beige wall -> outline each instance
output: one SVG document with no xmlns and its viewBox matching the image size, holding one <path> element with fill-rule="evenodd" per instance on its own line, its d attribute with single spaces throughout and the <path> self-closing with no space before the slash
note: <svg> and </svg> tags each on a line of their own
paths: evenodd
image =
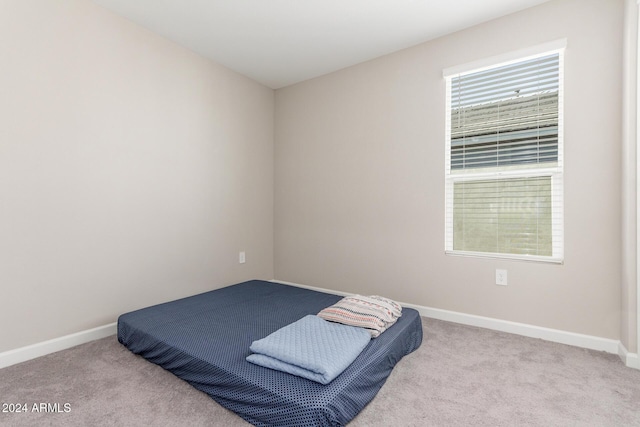
<svg viewBox="0 0 640 427">
<path fill-rule="evenodd" d="M 191 53 L 85 0 L 5 0 L 0 3 L 0 320 L 0 352 L 113 322 L 122 312 L 200 292 L 250 278 L 273 278 L 273 91 Z M 238 265 L 238 250 L 247 251 L 247 264 Z"/>
<path fill-rule="evenodd" d="M 621 298 L 621 93 L 623 0 L 558 0 L 344 70 L 276 91 L 275 206 L 275 274 L 278 279 L 349 292 L 384 294 L 404 302 L 620 340 Z M 567 37 L 565 72 L 565 265 L 444 256 L 444 118 L 445 86 L 442 69 Z M 495 268 L 508 269 L 509 287 L 495 286 Z"/>
<path fill-rule="evenodd" d="M 637 251 L 636 247 L 637 235 L 637 217 L 636 213 L 637 199 L 636 149 L 637 137 L 637 93 L 638 9 L 636 0 L 625 0 L 623 51 L 623 73 L 622 78 L 623 90 L 621 170 L 622 174 L 621 188 L 622 200 L 622 224 L 621 237 L 622 247 L 621 270 L 621 342 L 630 352 L 637 353 Z"/>
<path fill-rule="evenodd" d="M 635 248 L 633 239 L 621 239 L 621 231 L 634 231 L 634 200 L 620 200 L 635 195 L 627 169 L 622 130 L 633 131 L 621 123 L 623 0 L 559 0 L 283 90 L 273 91 L 198 56 L 85 0 L 6 0 L 0 4 L 0 323 L 6 326 L 0 337 L 0 352 L 113 322 L 122 312 L 252 278 L 275 278 L 349 292 L 381 293 L 406 302 L 621 340 L 634 352 L 635 296 L 633 253 L 621 261 L 622 253 Z M 566 257 L 564 266 L 444 256 L 444 82 L 441 69 L 567 37 L 565 114 L 566 194 Z M 508 269 L 509 287 L 494 285 L 495 268 Z M 247 250 L 247 264 L 237 264 L 238 250 Z"/>
</svg>

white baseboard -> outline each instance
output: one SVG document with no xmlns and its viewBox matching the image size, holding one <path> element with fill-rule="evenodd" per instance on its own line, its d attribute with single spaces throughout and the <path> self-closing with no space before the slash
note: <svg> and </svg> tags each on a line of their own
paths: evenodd
<svg viewBox="0 0 640 427">
<path fill-rule="evenodd" d="M 423 316 L 431 318 L 504 332 L 511 333 L 532 338 L 536 338 L 558 343 L 605 352 L 618 355 L 619 341 L 598 337 L 526 324 L 479 316 L 456 312 L 407 304 L 406 306 L 418 310 Z"/>
<path fill-rule="evenodd" d="M 618 354 L 626 366 L 640 370 L 640 356 L 636 353 L 629 353 L 625 346 L 620 342 Z"/>
<path fill-rule="evenodd" d="M 640 370 L 640 358 L 638 354 L 639 353 L 629 353 L 626 358 L 625 363 L 628 367 Z"/>
<path fill-rule="evenodd" d="M 0 368 L 2 368 L 26 361 L 49 354 L 112 335 L 116 333 L 116 323 L 112 323 L 107 325 L 76 333 L 20 348 L 0 353 Z"/>
<path fill-rule="evenodd" d="M 520 335 L 568 345 L 600 351 L 619 355 L 627 366 L 640 369 L 640 360 L 637 354 L 629 354 L 624 349 L 624 357 L 620 350 L 624 348 L 620 341 L 537 326 L 468 314 L 406 303 L 398 301 L 404 306 L 417 310 L 421 316 L 440 320 Z M 327 293 L 331 293 L 346 296 L 351 294 L 342 292 L 303 285 L 285 281 L 271 280 L 275 282 L 291 285 Z"/>
<path fill-rule="evenodd" d="M 350 293 L 334 290 L 316 287 L 301 284 L 297 283 L 273 279 L 269 282 L 279 283 L 293 286 L 312 290 L 320 292 L 333 294 L 338 295 L 345 296 L 354 295 Z"/>
</svg>

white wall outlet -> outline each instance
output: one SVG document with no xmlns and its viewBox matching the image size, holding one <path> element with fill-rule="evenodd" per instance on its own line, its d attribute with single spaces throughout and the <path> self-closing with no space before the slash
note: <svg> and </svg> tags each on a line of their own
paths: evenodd
<svg viewBox="0 0 640 427">
<path fill-rule="evenodd" d="M 507 270 L 500 269 L 496 269 L 496 285 L 498 285 L 507 286 L 508 282 L 507 281 Z"/>
<path fill-rule="evenodd" d="M 239 254 L 239 262 L 240 264 L 244 264 L 246 261 L 246 256 L 245 251 L 240 251 Z"/>
</svg>

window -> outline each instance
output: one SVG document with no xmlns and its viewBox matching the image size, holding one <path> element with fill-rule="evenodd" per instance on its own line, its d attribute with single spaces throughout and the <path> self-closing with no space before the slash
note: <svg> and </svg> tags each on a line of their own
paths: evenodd
<svg viewBox="0 0 640 427">
<path fill-rule="evenodd" d="M 563 262 L 563 189 L 562 86 L 564 42 L 555 42 L 550 50 L 548 45 L 534 49 L 541 51 L 526 55 L 512 54 L 508 60 L 496 61 L 490 66 L 469 66 L 444 71 L 447 88 L 447 112 L 445 190 L 446 216 L 445 249 L 447 254 L 513 258 L 540 261 Z"/>
</svg>

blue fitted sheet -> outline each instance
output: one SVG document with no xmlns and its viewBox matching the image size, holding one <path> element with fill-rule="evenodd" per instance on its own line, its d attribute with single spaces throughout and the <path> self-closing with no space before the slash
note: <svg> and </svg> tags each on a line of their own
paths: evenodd
<svg viewBox="0 0 640 427">
<path fill-rule="evenodd" d="M 377 338 L 371 340 L 354 362 L 329 384 L 325 385 L 289 374 L 255 365 L 246 361 L 251 343 L 309 314 L 315 314 L 322 309 L 340 300 L 341 296 L 270 282 L 254 280 L 124 314 L 118 320 L 118 340 L 131 351 L 168 370 L 210 396 L 220 404 L 256 426 L 337 426 L 347 424 L 375 396 L 398 361 L 419 347 L 422 340 L 422 325 L 417 311 L 407 308 L 395 324 Z"/>
</svg>

